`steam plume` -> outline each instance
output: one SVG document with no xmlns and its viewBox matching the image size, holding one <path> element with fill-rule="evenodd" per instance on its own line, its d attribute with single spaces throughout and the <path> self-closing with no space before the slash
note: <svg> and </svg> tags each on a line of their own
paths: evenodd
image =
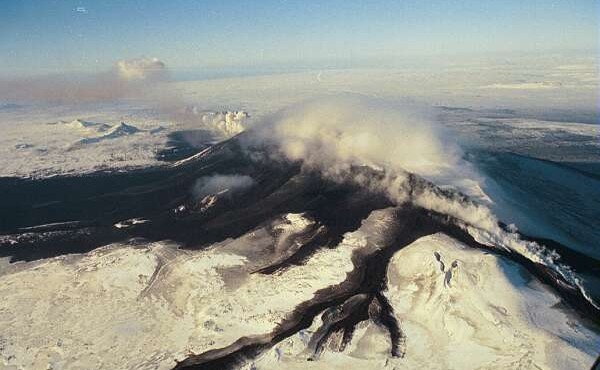
<svg viewBox="0 0 600 370">
<path fill-rule="evenodd" d="M 207 196 L 226 192 L 230 196 L 248 189 L 256 183 L 251 177 L 244 175 L 222 175 L 218 174 L 210 177 L 202 177 L 197 180 L 192 191 L 196 199 L 201 199 Z"/>
</svg>

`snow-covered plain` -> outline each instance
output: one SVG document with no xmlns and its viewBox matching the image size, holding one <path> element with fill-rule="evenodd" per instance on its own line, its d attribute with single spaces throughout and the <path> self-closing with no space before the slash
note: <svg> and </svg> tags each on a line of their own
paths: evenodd
<svg viewBox="0 0 600 370">
<path fill-rule="evenodd" d="M 404 60 L 395 65 L 382 64 L 380 68 L 330 69 L 260 76 L 238 77 L 179 82 L 174 84 L 174 88 L 181 96 L 190 97 L 209 106 L 218 107 L 234 106 L 246 110 L 255 110 L 259 113 L 281 108 L 308 98 L 346 93 L 393 100 L 402 99 L 436 105 L 490 109 L 507 108 L 544 111 L 562 109 L 577 111 L 596 111 L 598 92 L 598 55 L 545 55 L 534 56 L 507 56 L 501 60 L 492 56 L 466 60 L 454 59 L 430 61 L 416 61 Z M 540 90 L 539 86 L 549 86 Z"/>
<path fill-rule="evenodd" d="M 0 176 L 43 177 L 68 174 L 73 175 L 102 170 L 123 170 L 165 164 L 156 157 L 159 152 L 169 147 L 169 134 L 177 131 L 194 130 L 208 130 L 215 136 L 206 144 L 233 136 L 252 126 L 252 122 L 245 111 L 214 112 L 204 111 L 190 115 L 195 119 L 173 120 L 160 119 L 160 114 L 145 110 L 120 111 L 80 112 L 67 113 L 61 112 L 29 115 L 21 111 L 29 108 L 21 108 L 15 112 L 0 112 Z M 493 150 L 507 150 L 544 159 L 575 162 L 582 161 L 587 162 L 600 160 L 599 125 L 574 122 L 560 122 L 531 118 L 490 118 L 487 111 L 471 111 L 467 112 L 443 112 L 438 121 L 466 144 Z"/>
<path fill-rule="evenodd" d="M 123 170 L 165 164 L 157 159 L 158 152 L 169 147 L 169 133 L 185 130 L 207 130 L 213 133 L 213 137 L 207 144 L 233 136 L 243 131 L 248 115 L 244 112 L 219 112 L 201 111 L 192 108 L 186 116 L 194 119 L 161 119 L 161 115 L 150 110 L 133 107 L 112 107 L 94 108 L 58 107 L 54 106 L 43 109 L 39 107 L 22 107 L 0 110 L 0 176 L 34 177 L 38 178 L 59 175 L 74 175 L 103 170 Z"/>
</svg>

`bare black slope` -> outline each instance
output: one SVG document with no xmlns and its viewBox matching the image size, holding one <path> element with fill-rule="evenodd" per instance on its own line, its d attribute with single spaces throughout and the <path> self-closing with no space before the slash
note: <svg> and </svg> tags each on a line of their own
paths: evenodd
<svg viewBox="0 0 600 370">
<path fill-rule="evenodd" d="M 306 212 L 318 214 L 320 222 L 327 227 L 318 244 L 323 245 L 334 243 L 347 231 L 355 229 L 372 210 L 391 205 L 390 201 L 382 195 L 366 192 L 354 184 L 345 184 L 329 181 L 313 172 L 302 172 L 298 164 L 266 160 L 252 159 L 236 140 L 231 140 L 217 145 L 193 160 L 171 167 L 163 167 L 125 173 L 103 173 L 79 177 L 60 177 L 41 180 L 19 179 L 0 179 L 1 205 L 0 234 L 9 235 L 0 241 L 0 256 L 12 256 L 12 260 L 34 260 L 68 253 L 85 252 L 105 244 L 139 237 L 151 240 L 171 239 L 180 242 L 184 247 L 198 248 L 213 242 L 240 235 L 281 213 L 290 212 Z M 217 174 L 250 175 L 256 184 L 241 195 L 223 198 L 208 210 L 202 210 L 192 191 L 196 179 Z M 140 218 L 149 221 L 124 228 L 116 228 L 115 223 L 133 218 Z"/>
</svg>

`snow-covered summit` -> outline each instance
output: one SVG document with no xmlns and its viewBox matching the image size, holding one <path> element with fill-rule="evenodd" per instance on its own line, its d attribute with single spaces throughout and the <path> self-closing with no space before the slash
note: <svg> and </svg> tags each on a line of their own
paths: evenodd
<svg viewBox="0 0 600 370">
<path fill-rule="evenodd" d="M 125 135 L 129 135 L 134 134 L 141 131 L 141 130 L 134 126 L 122 122 L 112 127 L 108 130 L 108 134 L 106 136 L 112 135 L 112 137 L 117 137 Z"/>
<path fill-rule="evenodd" d="M 91 133 L 98 132 L 96 133 L 104 132 L 111 129 L 111 125 L 105 123 L 95 122 L 79 119 L 75 119 L 71 121 L 61 121 L 50 123 L 52 125 L 57 125 L 65 127 L 74 130 L 80 131 L 83 133 Z"/>
<path fill-rule="evenodd" d="M 109 140 L 131 135 L 141 132 L 141 130 L 134 126 L 123 122 L 111 127 L 105 131 L 106 133 L 100 136 L 84 138 L 78 141 L 75 145 L 98 143 L 104 140 Z"/>
</svg>

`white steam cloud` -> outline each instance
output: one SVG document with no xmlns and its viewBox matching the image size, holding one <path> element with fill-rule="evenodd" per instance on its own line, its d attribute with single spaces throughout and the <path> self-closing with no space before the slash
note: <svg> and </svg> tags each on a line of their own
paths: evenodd
<svg viewBox="0 0 600 370">
<path fill-rule="evenodd" d="M 425 110 L 407 106 L 399 107 L 385 102 L 353 97 L 343 97 L 312 101 L 289 108 L 277 114 L 270 119 L 268 124 L 259 128 L 261 137 L 277 142 L 284 155 L 290 160 L 302 160 L 305 165 L 329 171 L 343 170 L 354 165 L 365 165 L 412 172 L 425 176 L 436 175 L 444 172 L 456 165 L 460 158 L 460 152 L 457 147 L 443 142 L 440 131 L 429 121 Z"/>
<path fill-rule="evenodd" d="M 195 198 L 200 200 L 209 195 L 224 194 L 226 193 L 229 196 L 237 194 L 246 190 L 255 185 L 255 181 L 250 176 L 244 175 L 224 175 L 218 174 L 212 176 L 202 177 L 196 180 L 192 192 Z"/>
<path fill-rule="evenodd" d="M 426 208 L 449 214 L 483 228 L 489 228 L 498 223 L 488 208 L 473 202 L 469 203 L 451 200 L 427 189 L 415 193 L 409 180 L 409 173 L 416 174 L 441 186 L 455 189 L 478 200 L 489 200 L 479 186 L 480 178 L 470 164 L 462 159 L 462 151 L 453 141 L 449 140 L 450 134 L 435 124 L 424 107 L 394 104 L 389 102 L 361 97 L 336 97 L 307 102 L 279 112 L 257 129 L 259 140 L 275 143 L 285 157 L 293 161 L 301 161 L 303 166 L 321 171 L 324 175 L 334 180 L 346 181 L 353 166 L 368 166 L 382 172 L 382 177 L 370 178 L 359 173 L 353 175 L 352 180 L 375 191 L 384 192 L 398 203 L 410 200 Z"/>
<path fill-rule="evenodd" d="M 230 138 L 244 131 L 246 122 L 249 117 L 248 113 L 244 111 L 227 111 L 217 112 L 203 111 L 196 106 L 185 106 L 184 104 L 182 109 L 181 106 L 173 106 L 171 110 L 164 106 L 163 111 L 167 113 L 170 118 L 173 118 L 181 122 L 192 123 L 198 124 L 207 129 L 224 138 Z M 193 141 L 189 143 L 194 145 Z"/>
<path fill-rule="evenodd" d="M 286 158 L 293 161 L 301 161 L 304 166 L 321 170 L 324 174 L 333 177 L 346 173 L 351 167 L 364 165 L 384 170 L 397 176 L 406 172 L 414 173 L 429 179 L 449 178 L 458 171 L 462 172 L 461 178 L 475 174 L 461 158 L 461 149 L 446 138 L 447 134 L 429 118 L 428 110 L 423 107 L 394 104 L 384 101 L 359 97 L 335 97 L 306 102 L 284 110 L 268 118 L 265 123 L 257 127 L 254 136 L 249 139 L 252 144 L 257 140 L 275 144 Z"/>
<path fill-rule="evenodd" d="M 121 60 L 116 63 L 116 67 L 118 74 L 121 79 L 129 81 L 136 80 L 147 80 L 151 79 L 156 80 L 160 80 L 166 78 L 166 65 L 157 58 L 146 58 L 138 58 L 125 60 Z"/>
</svg>

